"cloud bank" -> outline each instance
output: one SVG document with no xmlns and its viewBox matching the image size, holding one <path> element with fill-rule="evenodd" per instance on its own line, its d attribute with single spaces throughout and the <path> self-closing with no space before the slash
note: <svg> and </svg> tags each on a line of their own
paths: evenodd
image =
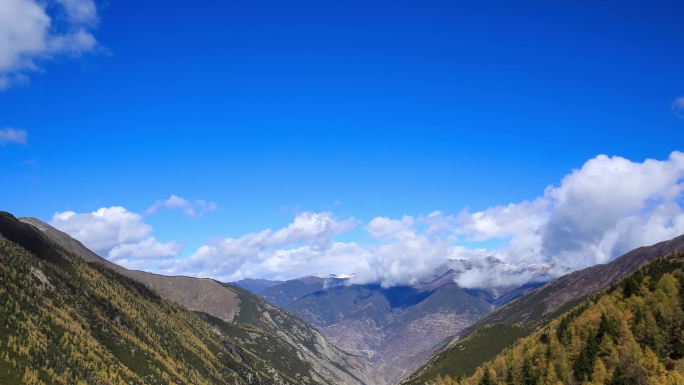
<svg viewBox="0 0 684 385">
<path fill-rule="evenodd" d="M 28 81 L 27 72 L 38 70 L 37 62 L 64 54 L 77 56 L 95 49 L 97 42 L 92 32 L 98 23 L 97 9 L 93 0 L 2 0 L 0 4 L 0 91 L 14 84 Z"/>
<path fill-rule="evenodd" d="M 559 186 L 549 186 L 543 195 L 532 201 L 494 207 L 474 213 L 462 212 L 456 231 L 470 239 L 507 239 L 506 245 L 499 250 L 505 261 L 527 260 L 533 262 L 551 262 L 572 269 L 576 269 L 607 261 L 633 248 L 673 237 L 684 233 L 684 217 L 681 206 L 684 187 L 684 153 L 674 152 L 664 161 L 648 159 L 640 163 L 620 157 L 597 156 L 563 178 Z"/>
<path fill-rule="evenodd" d="M 316 273 L 353 273 L 352 283 L 378 282 L 385 286 L 415 283 L 429 276 L 448 261 L 466 260 L 469 268 L 456 279 L 463 287 L 490 287 L 523 283 L 536 279 L 540 270 L 545 274 L 558 275 L 608 261 L 634 248 L 668 239 L 684 233 L 684 153 L 674 151 L 667 159 L 636 162 L 617 156 L 598 155 L 563 177 L 558 185 L 550 186 L 531 200 L 491 207 L 478 211 L 463 210 L 459 213 L 434 212 L 418 216 L 405 215 L 400 218 L 376 217 L 364 224 L 353 218 L 337 218 L 330 212 L 305 212 L 297 215 L 289 225 L 279 229 L 267 229 L 237 237 L 218 238 L 206 243 L 184 259 L 173 258 L 179 253 L 174 243 L 160 243 L 150 236 L 151 227 L 143 222 L 141 216 L 120 207 L 101 209 L 89 214 L 59 213 L 52 219 L 54 224 L 110 258 L 125 258 L 130 263 L 145 265 L 146 259 L 155 256 L 163 259 L 157 271 L 170 274 L 184 274 L 232 281 L 247 277 L 285 279 Z M 189 201 L 173 196 L 152 205 L 152 212 L 163 207 L 186 209 Z M 337 241 L 338 236 L 360 227 L 369 240 L 362 242 Z M 472 248 L 473 241 L 495 246 Z M 490 256 L 501 261 L 494 264 Z"/>
</svg>

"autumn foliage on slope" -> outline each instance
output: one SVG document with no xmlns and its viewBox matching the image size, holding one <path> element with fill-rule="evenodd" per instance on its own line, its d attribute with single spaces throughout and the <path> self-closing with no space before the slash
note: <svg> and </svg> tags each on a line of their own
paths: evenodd
<svg viewBox="0 0 684 385">
<path fill-rule="evenodd" d="M 31 251 L 0 236 L 0 385 L 24 384 L 29 385 L 56 384 L 73 385 L 186 384 L 198 385 L 203 384 L 295 384 L 310 383 L 308 378 L 288 378 L 239 345 L 237 340 L 225 334 L 218 328 L 202 320 L 200 316 L 164 299 L 142 284 L 97 263 L 86 263 L 53 245 L 43 242 L 33 233 L 17 227 L 16 238 L 23 241 Z"/>
<path fill-rule="evenodd" d="M 684 273 L 684 254 L 674 254 L 654 261 L 591 299 L 584 301 L 502 352 L 496 358 L 480 367 L 472 377 L 459 379 L 439 378 L 432 383 L 439 385 L 494 385 L 609 384 L 613 385 L 684 384 Z"/>
</svg>

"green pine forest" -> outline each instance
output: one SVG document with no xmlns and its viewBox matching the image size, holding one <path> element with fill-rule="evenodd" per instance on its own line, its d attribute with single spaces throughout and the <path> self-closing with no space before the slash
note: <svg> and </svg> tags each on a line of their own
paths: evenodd
<svg viewBox="0 0 684 385">
<path fill-rule="evenodd" d="M 528 336 L 520 339 L 493 359 L 479 367 L 472 376 L 465 378 L 440 377 L 430 383 L 434 385 L 495 385 L 607 384 L 611 385 L 684 384 L 684 272 L 684 254 L 673 254 L 654 261 L 602 292 L 582 302 L 538 329 Z"/>
</svg>

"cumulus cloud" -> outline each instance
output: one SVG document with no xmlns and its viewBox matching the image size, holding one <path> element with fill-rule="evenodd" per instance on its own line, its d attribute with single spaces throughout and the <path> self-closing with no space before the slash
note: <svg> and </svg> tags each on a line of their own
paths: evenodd
<svg viewBox="0 0 684 385">
<path fill-rule="evenodd" d="M 0 91 L 16 83 L 27 82 L 26 72 L 38 69 L 36 62 L 62 54 L 78 55 L 91 51 L 98 45 L 92 33 L 98 22 L 97 10 L 93 0 L 3 0 L 0 4 Z"/>
<path fill-rule="evenodd" d="M 287 278 L 319 272 L 336 271 L 349 271 L 355 269 L 355 265 L 365 259 L 364 250 L 354 243 L 333 242 L 333 237 L 354 228 L 358 222 L 352 218 L 341 220 L 336 220 L 330 212 L 317 213 L 305 212 L 296 216 L 290 225 L 277 230 L 268 229 L 248 234 L 238 238 L 221 238 L 202 246 L 190 257 L 176 263 L 168 268 L 168 272 L 212 277 L 227 281 L 248 277 Z"/>
<path fill-rule="evenodd" d="M 574 170 L 563 178 L 559 186 L 549 186 L 542 196 L 532 201 L 495 207 L 473 213 L 464 212 L 456 231 L 466 237 L 480 240 L 505 239 L 504 245 L 496 251 L 507 262 L 553 263 L 560 273 L 574 270 L 609 261 L 625 252 L 637 247 L 668 239 L 684 233 L 684 215 L 681 204 L 684 190 L 684 153 L 674 151 L 665 161 L 649 159 L 642 162 L 634 162 L 618 156 L 612 157 L 600 155 L 586 162 L 580 169 Z"/>
<path fill-rule="evenodd" d="M 471 213 L 466 209 L 459 214 L 454 229 L 455 233 L 461 236 L 466 240 L 485 241 L 494 239 L 506 241 L 505 250 L 506 254 L 522 260 L 531 259 L 537 259 L 541 252 L 541 236 L 540 232 L 548 220 L 551 209 L 547 200 L 542 197 L 534 200 L 500 206 L 496 206 L 480 211 Z"/>
<path fill-rule="evenodd" d="M 25 144 L 27 141 L 27 133 L 25 130 L 10 128 L 4 128 L 0 130 L 0 146 L 8 144 Z"/>
<path fill-rule="evenodd" d="M 111 249 L 109 255 L 113 259 L 127 257 L 141 259 L 155 258 L 175 256 L 178 254 L 178 247 L 174 242 L 164 243 L 159 243 L 153 236 L 142 240 L 136 243 L 126 243 L 120 244 Z"/>
<path fill-rule="evenodd" d="M 160 243 L 151 236 L 152 228 L 138 215 L 120 207 L 104 208 L 86 215 L 69 212 L 55 214 L 52 223 L 108 257 L 131 264 L 144 264 L 151 258 L 160 260 L 159 272 L 207 277 L 228 281 L 249 277 L 255 278 L 288 279 L 314 273 L 353 273 L 353 283 L 379 283 L 385 286 L 413 284 L 432 276 L 438 269 L 457 262 L 462 265 L 456 280 L 463 287 L 492 287 L 521 284 L 563 274 L 599 263 L 604 263 L 634 248 L 668 239 L 684 233 L 684 153 L 674 151 L 667 159 L 636 162 L 617 156 L 600 155 L 589 160 L 532 199 L 473 211 L 466 209 L 453 214 L 436 211 L 426 215 L 372 218 L 362 228 L 370 238 L 364 242 L 344 242 L 337 239 L 340 235 L 358 227 L 361 223 L 353 218 L 339 219 L 329 212 L 304 212 L 295 216 L 291 223 L 279 229 L 267 229 L 236 237 L 218 238 L 203 245 L 186 259 L 175 259 L 179 249 L 175 243 Z M 152 212 L 162 208 L 186 208 L 190 201 L 173 196 L 152 206 Z"/>
<path fill-rule="evenodd" d="M 430 275 L 450 258 L 484 258 L 488 251 L 468 249 L 453 244 L 457 236 L 436 225 L 450 221 L 449 217 L 436 212 L 424 217 L 404 216 L 398 219 L 375 217 L 363 228 L 375 240 L 368 244 L 335 241 L 334 236 L 350 231 L 359 224 L 355 219 L 336 220 L 330 212 L 317 213 L 305 212 L 296 216 L 290 225 L 277 230 L 268 229 L 258 232 L 250 233 L 238 238 L 221 238 L 202 246 L 189 258 L 175 262 L 167 267 L 166 273 L 211 277 L 225 281 L 231 281 L 249 277 L 257 277 L 275 279 L 288 279 L 316 273 L 353 273 L 351 282 L 360 284 L 374 282 L 386 287 L 405 284 L 413 284 Z"/>
<path fill-rule="evenodd" d="M 439 265 L 444 263 L 451 254 L 452 246 L 449 237 L 434 237 L 417 223 L 424 221 L 408 216 L 404 216 L 398 220 L 381 217 L 373 218 L 366 228 L 369 234 L 377 239 L 379 243 L 366 246 L 366 255 L 365 262 L 354 272 L 353 283 L 360 283 L 377 282 L 386 287 L 402 284 L 416 284 L 420 279 L 432 274 Z"/>
<path fill-rule="evenodd" d="M 415 233 L 415 229 L 414 227 L 415 221 L 412 216 L 405 215 L 400 220 L 395 220 L 385 217 L 376 217 L 372 219 L 366 227 L 367 232 L 372 236 L 379 239 L 388 238 L 401 238 Z"/>
<path fill-rule="evenodd" d="M 179 209 L 188 217 L 196 218 L 204 216 L 208 212 L 214 211 L 219 207 L 216 203 L 200 199 L 190 200 L 180 197 L 174 194 L 172 194 L 169 198 L 157 201 L 148 208 L 146 212 L 149 215 L 156 213 L 161 209 Z"/>
<path fill-rule="evenodd" d="M 174 242 L 163 243 L 156 240 L 151 234 L 153 230 L 152 226 L 144 222 L 141 215 L 129 211 L 123 207 L 114 206 L 100 209 L 89 213 L 78 213 L 71 211 L 60 212 L 55 214 L 50 222 L 53 226 L 77 239 L 89 248 L 105 258 L 129 267 L 140 267 L 145 260 L 156 260 L 160 261 L 178 256 L 181 250 L 180 246 Z"/>
<path fill-rule="evenodd" d="M 423 216 L 379 217 L 371 219 L 364 228 L 372 240 L 363 244 L 336 241 L 335 236 L 350 230 L 359 224 L 353 219 L 339 221 L 330 213 L 301 213 L 287 226 L 278 230 L 267 229 L 237 238 L 222 238 L 202 246 L 189 258 L 169 265 L 168 272 L 205 276 L 226 280 L 254 277 L 285 279 L 313 273 L 353 273 L 352 283 L 378 282 L 385 286 L 415 283 L 430 276 L 449 261 L 467 261 L 467 267 L 458 275 L 457 282 L 464 287 L 485 287 L 518 285 L 606 262 L 631 249 L 684 234 L 684 213 L 681 206 L 684 196 L 684 153 L 673 152 L 668 159 L 634 162 L 621 157 L 597 156 L 564 177 L 557 186 L 548 186 L 540 196 L 530 200 L 493 207 L 473 212 L 466 209 L 456 215 L 436 211 Z M 472 248 L 473 242 L 480 242 L 488 247 Z"/>
</svg>

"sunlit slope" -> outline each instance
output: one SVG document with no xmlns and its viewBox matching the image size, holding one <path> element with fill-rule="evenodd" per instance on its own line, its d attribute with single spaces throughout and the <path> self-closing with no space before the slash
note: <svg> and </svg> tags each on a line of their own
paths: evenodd
<svg viewBox="0 0 684 385">
<path fill-rule="evenodd" d="M 20 218 L 22 222 L 30 224 L 51 241 L 68 250 L 85 261 L 97 262 L 139 282 L 159 293 L 164 298 L 174 302 L 187 309 L 207 314 L 203 318 L 215 324 L 219 321 L 223 321 L 222 331 L 237 340 L 243 348 L 249 349 L 255 357 L 266 360 L 271 366 L 289 376 L 315 383 L 350 385 L 360 385 L 364 384 L 383 385 L 382 381 L 364 360 L 341 350 L 331 344 L 312 326 L 290 313 L 270 304 L 258 296 L 239 288 L 213 280 L 181 276 L 167 276 L 123 268 L 100 257 L 66 234 L 35 218 Z"/>
<path fill-rule="evenodd" d="M 202 320 L 200 316 L 164 299 L 144 285 L 97 263 L 86 262 L 49 242 L 33 228 L 4 213 L 0 216 L 0 284 L 0 333 L 4 343 L 0 345 L 0 384 L 152 384 L 161 383 L 196 384 L 301 383 L 306 380 L 277 370 L 242 346 L 232 337 Z"/>
<path fill-rule="evenodd" d="M 303 358 L 307 354 L 290 337 L 274 332 L 275 326 L 268 327 L 246 322 L 228 322 L 205 313 L 190 311 L 166 299 L 148 286 L 97 261 L 87 261 L 54 243 L 35 227 L 19 221 L 9 214 L 0 212 L 0 342 L 0 384 L 311 384 L 345 383 L 346 377 L 337 382 L 334 375 Z M 259 318 L 248 310 L 236 318 Z M 263 315 L 259 303 L 247 306 Z M 323 345 L 312 336 L 312 344 Z M 342 366 L 347 363 L 341 358 L 338 365 Z"/>
<path fill-rule="evenodd" d="M 406 384 L 422 384 L 439 376 L 448 375 L 455 378 L 473 374 L 476 368 L 512 344 L 516 339 L 528 335 L 540 325 L 577 303 L 581 299 L 606 287 L 636 270 L 641 266 L 659 257 L 675 251 L 684 251 L 684 235 L 679 237 L 650 246 L 638 248 L 625 254 L 608 264 L 595 266 L 569 274 L 547 284 L 498 309 L 458 335 L 425 365 L 402 382 Z"/>
<path fill-rule="evenodd" d="M 684 254 L 672 254 L 651 263 L 591 299 L 585 300 L 497 355 L 494 359 L 478 368 L 473 376 L 457 382 L 447 377 L 434 382 L 439 385 L 464 384 L 530 384 L 583 383 L 600 384 L 684 384 L 684 378 L 684 259 Z"/>
</svg>

